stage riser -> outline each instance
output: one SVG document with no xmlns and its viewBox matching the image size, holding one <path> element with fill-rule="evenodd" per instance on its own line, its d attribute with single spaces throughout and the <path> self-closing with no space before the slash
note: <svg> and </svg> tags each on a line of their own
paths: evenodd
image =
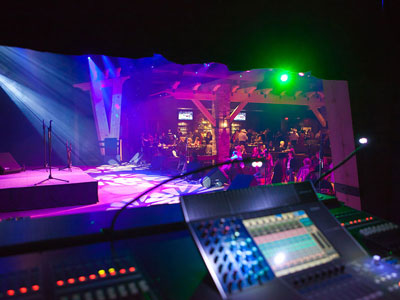
<svg viewBox="0 0 400 300">
<path fill-rule="evenodd" d="M 0 189 L 0 212 L 7 212 L 27 210 L 50 208 L 70 206 L 85 205 L 94 204 L 98 202 L 98 189 L 97 182 L 82 182 L 84 183 L 64 184 L 29 187 L 14 188 L 4 189 Z"/>
</svg>

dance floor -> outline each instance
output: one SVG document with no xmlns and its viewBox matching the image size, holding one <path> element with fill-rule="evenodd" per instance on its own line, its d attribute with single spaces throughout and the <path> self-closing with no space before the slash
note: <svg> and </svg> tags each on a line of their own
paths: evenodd
<svg viewBox="0 0 400 300">
<path fill-rule="evenodd" d="M 80 167 L 84 172 L 88 174 L 94 179 L 98 181 L 98 188 L 99 202 L 91 205 L 65 207 L 46 209 L 24 211 L 0 213 L 0 219 L 4 220 L 9 218 L 28 217 L 32 218 L 89 212 L 111 210 L 116 210 L 120 208 L 128 202 L 139 195 L 146 190 L 175 175 L 173 172 L 163 172 L 150 170 L 146 167 L 140 167 L 128 164 L 123 166 L 115 165 L 104 165 L 96 167 Z M 163 204 L 168 204 L 179 203 L 179 195 L 189 194 L 202 193 L 223 189 L 222 188 L 206 189 L 197 182 L 190 182 L 180 179 L 167 183 L 141 198 L 129 206 L 129 208 Z"/>
</svg>

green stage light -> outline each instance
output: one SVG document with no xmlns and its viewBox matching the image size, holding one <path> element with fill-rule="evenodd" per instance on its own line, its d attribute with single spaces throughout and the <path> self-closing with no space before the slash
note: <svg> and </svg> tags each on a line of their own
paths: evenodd
<svg viewBox="0 0 400 300">
<path fill-rule="evenodd" d="M 280 80 L 283 82 L 287 82 L 289 78 L 287 74 L 283 74 L 280 76 Z"/>
</svg>

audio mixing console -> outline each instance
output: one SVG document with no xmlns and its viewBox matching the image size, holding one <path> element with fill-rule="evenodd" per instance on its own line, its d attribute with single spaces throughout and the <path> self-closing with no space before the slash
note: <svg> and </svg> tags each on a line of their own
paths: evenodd
<svg viewBox="0 0 400 300">
<path fill-rule="evenodd" d="M 337 207 L 329 209 L 332 214 L 355 238 L 371 255 L 378 254 L 383 257 L 390 255 L 395 255 L 400 256 L 400 229 L 398 225 L 375 216 L 363 211 L 359 211 L 355 209 L 346 206 L 341 203 L 338 203 Z"/>
<path fill-rule="evenodd" d="M 247 189 L 183 196 L 180 204 L 130 209 L 121 214 L 117 228 L 118 234 L 112 238 L 105 236 L 101 230 L 109 225 L 114 215 L 114 211 L 49 218 L 0 222 L 0 270 L 0 299 L 99 300 L 130 299 L 246 299 L 349 299 L 400 299 L 400 265 L 396 256 L 386 256 L 398 240 L 393 238 L 398 229 L 396 225 L 373 216 L 338 204 L 329 210 L 317 197 L 311 184 L 306 183 L 254 187 Z M 368 242 L 370 237 L 379 239 Z"/>
<path fill-rule="evenodd" d="M 221 192 L 205 195 L 193 195 L 183 196 L 181 200 L 183 212 L 194 240 L 222 298 L 227 299 L 257 299 L 262 295 L 268 295 L 274 299 L 400 299 L 399 283 L 400 277 L 398 265 L 394 266 L 381 260 L 379 256 L 371 258 L 344 229 L 317 198 L 309 183 L 289 185 L 261 186 L 250 188 L 245 191 L 233 191 Z M 275 293 L 277 286 L 280 292 Z"/>
</svg>

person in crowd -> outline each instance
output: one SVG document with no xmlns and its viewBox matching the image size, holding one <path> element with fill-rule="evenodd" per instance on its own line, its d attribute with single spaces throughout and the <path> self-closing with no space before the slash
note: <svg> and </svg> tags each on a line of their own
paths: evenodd
<svg viewBox="0 0 400 300">
<path fill-rule="evenodd" d="M 284 153 L 280 153 L 278 157 L 278 159 L 275 163 L 273 170 L 272 184 L 273 183 L 280 183 L 285 182 L 286 174 L 286 169 L 285 162 L 286 154 Z"/>
<path fill-rule="evenodd" d="M 177 137 L 179 143 L 179 141 L 180 137 L 183 136 L 183 135 L 180 128 L 178 128 L 176 133 L 176 137 Z"/>
<path fill-rule="evenodd" d="M 249 144 L 250 142 L 251 144 L 253 140 L 253 136 L 254 138 L 255 136 L 252 129 L 248 129 L 247 134 Z"/>
<path fill-rule="evenodd" d="M 165 144 L 165 145 L 169 144 L 169 139 L 165 132 L 162 132 L 160 139 L 159 137 L 159 141 L 161 144 Z"/>
<path fill-rule="evenodd" d="M 302 130 L 302 132 L 300 132 L 299 137 L 297 141 L 297 145 L 302 146 L 304 146 L 305 142 L 305 134 Z"/>
<path fill-rule="evenodd" d="M 187 145 L 188 139 L 183 136 L 181 136 L 179 141 L 176 147 L 177 156 L 179 157 L 179 161 L 178 163 L 177 170 L 182 172 L 185 170 L 187 161 Z"/>
<path fill-rule="evenodd" d="M 238 145 L 239 143 L 239 130 L 236 130 L 232 136 L 231 141 L 233 145 Z"/>
<path fill-rule="evenodd" d="M 194 143 L 193 144 L 194 147 L 199 147 L 201 145 L 200 138 L 198 135 L 195 139 Z"/>
<path fill-rule="evenodd" d="M 192 137 L 194 141 L 198 136 L 201 140 L 202 139 L 201 135 L 198 129 L 195 129 L 194 134 L 193 132 L 193 137 Z"/>
<path fill-rule="evenodd" d="M 318 173 L 320 166 L 320 160 L 319 162 L 320 154 L 318 150 L 311 158 L 311 167 L 312 169 L 317 171 Z"/>
<path fill-rule="evenodd" d="M 208 131 L 205 138 L 204 137 L 205 143 L 206 145 L 210 144 L 212 140 L 212 135 L 210 131 Z"/>
<path fill-rule="evenodd" d="M 299 138 L 299 136 L 297 132 L 297 129 L 296 128 L 292 128 L 290 132 L 289 131 L 289 136 L 288 138 L 292 145 L 296 145 Z"/>
<path fill-rule="evenodd" d="M 295 153 L 294 147 L 291 141 L 289 140 L 287 143 L 287 145 L 285 151 L 287 152 L 291 152 Z"/>
<path fill-rule="evenodd" d="M 274 167 L 274 162 L 273 157 L 271 153 L 268 152 L 270 151 L 265 151 L 266 165 L 266 184 L 271 184 L 272 182 Z"/>
<path fill-rule="evenodd" d="M 212 155 L 213 142 L 211 139 L 210 142 L 207 144 L 206 145 L 205 154 L 208 155 Z"/>
<path fill-rule="evenodd" d="M 173 145 L 175 142 L 174 134 L 173 134 L 171 129 L 168 129 L 167 138 L 168 136 L 168 145 Z"/>
<path fill-rule="evenodd" d="M 247 143 L 248 139 L 247 133 L 246 129 L 242 129 L 239 134 L 238 136 L 239 144 L 244 145 Z"/>
<path fill-rule="evenodd" d="M 293 151 L 289 151 L 286 163 L 286 172 L 287 180 L 288 182 L 292 182 L 294 181 L 294 177 L 295 173 L 294 174 L 295 164 L 294 153 Z"/>
<path fill-rule="evenodd" d="M 286 142 L 282 140 L 279 142 L 279 146 L 277 150 L 276 148 L 277 151 L 282 152 L 286 150 L 285 143 Z"/>
<path fill-rule="evenodd" d="M 254 158 L 260 158 L 260 155 L 258 147 L 254 146 L 256 147 L 253 147 L 253 149 L 251 157 Z"/>
<path fill-rule="evenodd" d="M 245 145 L 243 144 L 239 145 L 240 147 L 240 151 L 242 155 L 242 157 L 248 157 L 248 155 L 246 151 Z"/>
<path fill-rule="evenodd" d="M 272 140 L 270 140 L 268 144 L 268 147 L 267 148 L 269 152 L 274 152 L 275 150 L 275 148 Z"/>
<path fill-rule="evenodd" d="M 261 144 L 257 144 L 259 145 L 257 146 L 258 150 L 257 150 L 259 154 L 260 157 L 264 157 L 264 151 L 266 150 L 265 145 Z"/>
<path fill-rule="evenodd" d="M 310 172 L 311 168 L 311 159 L 309 158 L 305 158 L 303 161 L 303 165 L 299 170 L 297 174 L 296 181 L 297 182 L 303 182 L 305 181 L 307 176 Z"/>
<path fill-rule="evenodd" d="M 260 133 L 256 135 L 254 141 L 255 144 L 264 144 L 263 137 L 264 135 L 261 133 Z"/>
</svg>

